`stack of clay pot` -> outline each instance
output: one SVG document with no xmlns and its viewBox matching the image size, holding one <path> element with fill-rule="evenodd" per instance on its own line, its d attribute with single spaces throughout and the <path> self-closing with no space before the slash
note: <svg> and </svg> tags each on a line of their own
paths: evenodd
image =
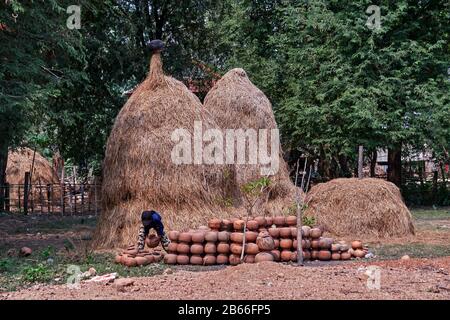
<svg viewBox="0 0 450 320">
<path fill-rule="evenodd" d="M 148 264 L 160 262 L 163 258 L 163 254 L 160 249 L 145 250 L 138 252 L 136 246 L 130 246 L 124 251 L 116 255 L 115 260 L 116 263 L 124 265 L 128 267 L 132 267 L 148 265 Z"/>
<path fill-rule="evenodd" d="M 164 263 L 186 265 L 184 264 L 203 265 L 226 264 L 236 265 L 242 263 L 252 263 L 266 261 L 279 261 L 284 262 L 297 261 L 297 218 L 293 216 L 259 217 L 249 218 L 246 223 L 243 218 L 221 219 L 214 218 L 210 220 L 207 227 L 203 226 L 195 230 L 190 230 L 185 232 L 171 231 L 168 234 L 171 243 L 168 249 L 169 253 L 164 256 Z M 348 260 L 357 255 L 351 255 L 359 249 L 359 245 L 354 241 L 356 249 L 352 249 L 344 242 L 335 243 L 332 238 L 322 237 L 322 230 L 318 228 L 311 228 L 303 225 L 301 232 L 303 237 L 301 243 L 304 260 Z"/>
<path fill-rule="evenodd" d="M 356 240 L 351 242 L 351 247 L 348 251 L 348 254 L 355 258 L 364 258 L 368 252 L 368 249 L 364 247 L 363 248 L 363 244 L 360 240 Z"/>
</svg>

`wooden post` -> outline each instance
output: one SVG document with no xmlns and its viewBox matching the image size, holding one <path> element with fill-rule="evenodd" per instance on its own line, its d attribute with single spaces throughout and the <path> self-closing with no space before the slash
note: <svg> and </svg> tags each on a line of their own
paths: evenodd
<svg viewBox="0 0 450 320">
<path fill-rule="evenodd" d="M 70 184 L 69 185 L 69 203 L 72 216 L 73 214 L 73 199 L 72 188 Z"/>
<path fill-rule="evenodd" d="M 22 208 L 21 207 L 21 185 L 18 185 L 18 208 L 20 214 Z"/>
<path fill-rule="evenodd" d="M 5 198 L 5 210 L 6 212 L 10 212 L 10 187 L 9 183 L 5 183 L 4 200 Z"/>
<path fill-rule="evenodd" d="M 42 185 L 40 184 L 38 185 L 39 191 L 39 202 L 41 211 L 41 215 L 43 212 L 44 203 L 44 199 L 42 191 Z"/>
<path fill-rule="evenodd" d="M 51 197 L 52 197 L 51 188 L 52 187 L 51 184 L 47 184 L 46 188 L 47 194 L 47 211 L 48 213 L 52 213 L 51 202 L 52 204 Z"/>
<path fill-rule="evenodd" d="M 95 213 L 96 216 L 98 213 L 97 197 L 97 183 L 95 186 L 94 197 Z"/>
<path fill-rule="evenodd" d="M 362 145 L 359 146 L 358 159 L 358 178 L 361 179 L 363 178 L 363 155 L 364 149 Z"/>
<path fill-rule="evenodd" d="M 65 184 L 61 184 L 61 212 L 63 216 L 65 213 Z"/>
<path fill-rule="evenodd" d="M 84 184 L 81 184 L 80 188 L 81 196 L 81 214 L 85 213 L 84 212 Z"/>
<path fill-rule="evenodd" d="M 297 217 L 297 265 L 302 267 L 303 263 L 302 239 L 302 205 L 301 194 L 298 189 L 297 185 L 299 169 L 299 158 L 297 162 L 296 174 L 295 185 L 297 189 L 296 190 Z M 305 174 L 307 163 L 307 158 L 305 158 L 305 162 L 304 167 L 302 180 L 301 187 L 301 192 L 303 192 L 303 187 Z"/>
<path fill-rule="evenodd" d="M 76 215 L 77 213 L 77 186 L 75 183 L 74 185 L 73 191 L 74 195 L 74 211 Z"/>
<path fill-rule="evenodd" d="M 25 172 L 24 189 L 24 213 L 25 215 L 28 214 L 28 206 L 29 190 L 29 186 L 30 172 Z"/>
</svg>

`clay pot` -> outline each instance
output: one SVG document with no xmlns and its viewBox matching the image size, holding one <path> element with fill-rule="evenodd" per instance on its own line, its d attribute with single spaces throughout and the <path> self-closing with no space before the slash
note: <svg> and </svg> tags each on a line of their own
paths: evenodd
<svg viewBox="0 0 450 320">
<path fill-rule="evenodd" d="M 296 226 L 297 224 L 297 217 L 295 216 L 290 216 L 286 217 L 286 224 L 289 226 Z"/>
<path fill-rule="evenodd" d="M 169 231 L 168 234 L 169 239 L 172 241 L 178 241 L 178 239 L 180 232 L 176 231 Z"/>
<path fill-rule="evenodd" d="M 357 258 L 364 258 L 366 254 L 363 250 L 359 249 L 357 249 L 353 251 L 353 256 Z"/>
<path fill-rule="evenodd" d="M 145 254 L 144 257 L 147 261 L 146 265 L 147 264 L 150 264 L 156 262 L 155 257 L 153 254 Z"/>
<path fill-rule="evenodd" d="M 319 249 L 320 248 L 319 241 L 320 240 L 312 240 L 311 243 L 311 248 L 315 250 Z"/>
<path fill-rule="evenodd" d="M 234 230 L 239 231 L 243 231 L 245 223 L 245 221 L 243 220 L 239 219 L 233 222 L 233 226 Z"/>
<path fill-rule="evenodd" d="M 158 246 L 160 242 L 160 237 L 154 234 L 148 235 L 145 241 L 146 245 L 150 248 L 154 248 Z"/>
<path fill-rule="evenodd" d="M 164 257 L 164 263 L 168 264 L 172 264 L 172 265 L 177 263 L 177 255 L 175 254 L 166 254 Z"/>
<path fill-rule="evenodd" d="M 302 249 L 310 249 L 311 247 L 311 241 L 306 239 L 302 239 Z"/>
<path fill-rule="evenodd" d="M 230 237 L 231 241 L 235 242 L 236 243 L 243 243 L 243 239 L 244 239 L 243 233 L 238 232 L 234 232 L 230 234 Z"/>
<path fill-rule="evenodd" d="M 195 265 L 203 265 L 203 258 L 199 255 L 192 255 L 190 258 L 190 264 Z"/>
<path fill-rule="evenodd" d="M 275 225 L 279 227 L 283 227 L 286 223 L 286 220 L 284 216 L 277 216 L 273 218 L 273 221 Z"/>
<path fill-rule="evenodd" d="M 283 249 L 287 250 L 292 248 L 293 243 L 292 239 L 281 239 L 280 242 L 280 248 Z"/>
<path fill-rule="evenodd" d="M 358 249 L 362 249 L 363 247 L 363 245 L 361 241 L 357 240 L 353 241 L 352 241 L 351 245 L 352 249 L 356 250 Z"/>
<path fill-rule="evenodd" d="M 273 224 L 273 218 L 271 217 L 265 217 L 265 224 L 267 228 L 271 227 Z"/>
<path fill-rule="evenodd" d="M 164 256 L 161 252 L 156 251 L 155 250 L 152 254 L 153 257 L 155 262 L 161 262 L 159 261 L 163 260 Z"/>
<path fill-rule="evenodd" d="M 259 223 L 255 220 L 249 220 L 246 225 L 248 230 L 258 230 L 259 228 Z"/>
<path fill-rule="evenodd" d="M 306 260 L 310 260 L 311 258 L 311 252 L 308 250 L 304 250 L 303 253 L 303 259 Z"/>
<path fill-rule="evenodd" d="M 205 239 L 205 232 L 203 231 L 196 231 L 196 232 L 192 234 L 191 238 L 193 243 L 203 243 Z"/>
<path fill-rule="evenodd" d="M 230 265 L 234 265 L 233 266 L 237 265 L 241 263 L 240 256 L 240 255 L 231 254 L 229 257 L 229 261 Z"/>
<path fill-rule="evenodd" d="M 293 241 L 292 245 L 293 249 L 297 249 L 298 244 L 298 240 L 296 239 L 294 240 Z M 303 242 L 305 240 L 302 240 L 302 244 Z"/>
<path fill-rule="evenodd" d="M 241 255 L 242 249 L 242 245 L 234 243 L 233 242 L 230 246 L 230 250 L 233 254 L 240 255 Z"/>
<path fill-rule="evenodd" d="M 217 255 L 216 259 L 216 263 L 220 265 L 224 265 L 229 263 L 229 260 L 228 255 L 224 254 L 221 254 Z"/>
<path fill-rule="evenodd" d="M 254 255 L 248 254 L 250 255 L 246 255 L 243 260 L 245 264 L 246 263 L 255 263 L 255 255 Z"/>
<path fill-rule="evenodd" d="M 320 238 L 319 241 L 319 245 L 320 249 L 325 250 L 330 250 L 333 242 L 333 239 L 329 238 Z"/>
<path fill-rule="evenodd" d="M 181 232 L 178 237 L 179 242 L 190 243 L 192 239 L 192 237 L 191 233 L 185 232 Z"/>
<path fill-rule="evenodd" d="M 255 255 L 259 253 L 259 250 L 258 245 L 257 245 L 253 243 L 247 243 L 245 249 L 245 253 L 251 255 Z"/>
<path fill-rule="evenodd" d="M 216 256 L 211 254 L 207 254 L 203 259 L 203 264 L 206 265 L 215 265 L 216 263 Z"/>
<path fill-rule="evenodd" d="M 287 262 L 291 260 L 291 255 L 293 253 L 289 250 L 282 250 L 280 255 L 281 261 L 286 262 Z"/>
<path fill-rule="evenodd" d="M 233 227 L 233 223 L 228 219 L 223 219 L 221 225 L 221 230 L 224 231 L 232 231 Z"/>
<path fill-rule="evenodd" d="M 120 264 L 122 263 L 122 256 L 123 258 L 122 254 L 117 254 L 115 257 L 115 263 Z"/>
<path fill-rule="evenodd" d="M 316 239 L 320 238 L 322 234 L 322 230 L 319 228 L 312 228 L 310 231 L 310 236 L 312 239 Z"/>
<path fill-rule="evenodd" d="M 124 253 L 128 255 L 133 255 L 133 256 L 137 254 L 138 253 L 138 249 L 134 246 L 133 247 L 129 247 Z"/>
<path fill-rule="evenodd" d="M 310 237 L 310 233 L 311 227 L 307 226 L 302 226 L 302 233 L 303 237 L 307 238 Z"/>
<path fill-rule="evenodd" d="M 341 258 L 341 254 L 338 252 L 332 252 L 331 256 L 331 260 L 340 260 Z"/>
<path fill-rule="evenodd" d="M 341 245 L 339 244 L 334 243 L 332 244 L 331 245 L 331 251 L 334 252 L 339 252 L 341 247 Z"/>
<path fill-rule="evenodd" d="M 218 231 L 221 227 L 222 220 L 217 218 L 212 218 L 214 219 L 210 219 L 208 223 L 208 227 L 212 229 L 212 230 L 216 230 Z"/>
<path fill-rule="evenodd" d="M 291 232 L 291 236 L 293 239 L 297 239 L 297 237 L 298 229 L 295 227 L 290 227 Z"/>
<path fill-rule="evenodd" d="M 271 253 L 267 252 L 259 252 L 255 257 L 255 262 L 257 263 L 267 261 L 274 261 L 274 257 Z"/>
<path fill-rule="evenodd" d="M 181 254 L 177 256 L 177 264 L 184 265 L 185 265 L 189 264 L 190 260 L 189 256 L 184 254 Z"/>
<path fill-rule="evenodd" d="M 256 240 L 258 235 L 259 234 L 253 231 L 247 231 L 245 234 L 245 238 L 247 243 L 254 243 Z"/>
<path fill-rule="evenodd" d="M 288 227 L 284 227 L 279 229 L 280 238 L 291 238 L 291 229 Z"/>
<path fill-rule="evenodd" d="M 205 234 L 205 241 L 214 243 L 217 242 L 218 238 L 218 232 L 214 231 L 210 231 Z"/>
<path fill-rule="evenodd" d="M 223 242 L 228 242 L 230 238 L 230 233 L 226 231 L 222 231 L 217 234 L 218 241 Z"/>
<path fill-rule="evenodd" d="M 262 216 L 258 216 L 253 219 L 258 223 L 259 227 L 265 227 L 266 225 L 266 219 Z"/>
<path fill-rule="evenodd" d="M 280 261 L 281 257 L 281 252 L 278 250 L 275 249 L 269 252 L 273 255 L 274 258 L 274 261 Z"/>
<path fill-rule="evenodd" d="M 141 256 L 137 256 L 135 259 L 138 266 L 140 266 L 148 264 L 147 259 L 145 257 Z"/>
<path fill-rule="evenodd" d="M 168 249 L 169 253 L 175 253 L 177 252 L 177 248 L 178 244 L 176 242 L 172 242 L 168 245 Z"/>
<path fill-rule="evenodd" d="M 311 260 L 317 260 L 319 255 L 319 251 L 317 250 L 311 250 Z"/>
<path fill-rule="evenodd" d="M 180 254 L 189 254 L 190 250 L 190 246 L 188 244 L 184 243 L 179 243 L 177 246 L 177 253 Z"/>
<path fill-rule="evenodd" d="M 215 254 L 217 250 L 215 243 L 213 243 L 209 242 L 205 244 L 204 248 L 204 252 L 207 254 Z"/>
<path fill-rule="evenodd" d="M 272 237 L 270 236 L 268 232 L 261 232 L 258 236 L 256 242 L 258 246 L 261 251 L 270 251 L 274 249 L 275 247 L 274 241 Z"/>
<path fill-rule="evenodd" d="M 318 259 L 322 261 L 327 261 L 331 259 L 331 252 L 328 250 L 320 250 L 318 254 Z"/>
<path fill-rule="evenodd" d="M 268 231 L 271 237 L 275 239 L 279 238 L 280 233 L 280 229 L 278 228 L 269 228 Z"/>
<path fill-rule="evenodd" d="M 204 249 L 203 245 L 199 244 L 192 244 L 190 248 L 190 252 L 194 255 L 199 255 L 203 254 L 204 250 Z"/>
<path fill-rule="evenodd" d="M 278 249 L 280 245 L 280 240 L 278 239 L 274 239 L 274 249 Z"/>
<path fill-rule="evenodd" d="M 217 249 L 216 249 L 219 254 L 228 254 L 230 251 L 230 245 L 226 242 L 221 242 L 217 245 Z"/>
<path fill-rule="evenodd" d="M 347 244 L 340 244 L 340 250 L 341 252 L 345 252 L 349 250 L 350 248 L 351 247 Z"/>
<path fill-rule="evenodd" d="M 124 265 L 128 267 L 133 267 L 137 266 L 137 263 L 136 258 L 132 257 L 127 255 L 126 258 L 125 258 L 122 260 Z"/>
<path fill-rule="evenodd" d="M 341 256 L 341 260 L 350 260 L 352 256 L 352 254 L 351 253 L 347 251 L 348 252 L 343 252 L 339 255 Z"/>
</svg>

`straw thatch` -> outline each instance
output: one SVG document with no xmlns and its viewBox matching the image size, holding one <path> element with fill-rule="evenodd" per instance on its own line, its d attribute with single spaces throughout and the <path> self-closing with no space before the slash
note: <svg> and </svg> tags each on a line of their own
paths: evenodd
<svg viewBox="0 0 450 320">
<path fill-rule="evenodd" d="M 210 91 L 205 98 L 204 103 L 205 108 L 211 113 L 215 122 L 219 124 L 222 129 L 253 129 L 257 132 L 261 129 L 277 129 L 277 126 L 270 101 L 261 90 L 256 87 L 248 78 L 246 72 L 242 69 L 237 68 L 229 71 L 220 79 Z M 261 202 L 258 209 L 259 213 L 270 214 L 280 214 L 292 208 L 295 200 L 295 195 L 296 189 L 291 181 L 288 173 L 287 166 L 282 156 L 282 151 L 280 147 L 279 151 L 279 171 L 270 176 L 271 182 L 271 189 L 267 202 Z M 234 182 L 237 188 L 238 203 L 243 203 L 242 194 L 239 193 L 240 188 L 247 183 L 262 178 L 261 165 L 245 164 L 237 164 L 233 167 L 235 180 Z M 270 139 L 268 139 L 269 143 L 269 150 L 271 150 L 270 145 Z"/>
<path fill-rule="evenodd" d="M 198 98 L 188 90 L 184 84 L 163 74 L 160 53 L 156 52 L 152 56 L 149 74 L 143 83 L 138 86 L 119 113 L 116 119 L 107 143 L 103 166 L 102 189 L 102 212 L 100 217 L 94 242 L 95 247 L 118 247 L 127 245 L 136 241 L 140 222 L 140 213 L 144 210 L 153 209 L 163 213 L 163 220 L 167 228 L 183 229 L 203 224 L 207 218 L 218 214 L 220 199 L 224 197 L 222 175 L 219 167 L 196 164 L 175 165 L 170 156 L 175 143 L 170 139 L 174 130 L 181 128 L 193 133 L 194 121 L 202 121 L 204 128 L 215 127 L 202 110 L 202 106 Z"/>
<path fill-rule="evenodd" d="M 414 228 L 411 215 L 403 201 L 400 191 L 393 183 L 373 178 L 361 179 L 351 178 L 347 179 L 341 178 L 314 186 L 307 195 L 305 200 L 307 207 L 305 215 L 315 217 L 318 224 L 324 227 L 326 231 L 338 236 L 382 237 L 404 236 L 414 234 Z"/>
<path fill-rule="evenodd" d="M 8 152 L 8 160 L 6 172 L 6 182 L 11 185 L 10 190 L 11 206 L 18 206 L 19 192 L 19 185 L 21 185 L 21 193 L 23 193 L 23 185 L 25 181 L 25 172 L 31 172 L 32 168 L 33 167 L 33 171 L 31 175 L 31 181 L 33 185 L 38 185 L 31 189 L 30 199 L 38 203 L 42 197 L 46 198 L 46 187 L 48 184 L 55 185 L 59 185 L 59 179 L 50 162 L 36 151 L 34 163 L 34 167 L 32 166 L 34 151 L 28 148 L 19 148 L 19 149 Z M 23 202 L 23 194 L 20 195 Z M 59 200 L 59 191 L 57 197 Z M 42 189 L 38 187 L 42 185 Z"/>
</svg>

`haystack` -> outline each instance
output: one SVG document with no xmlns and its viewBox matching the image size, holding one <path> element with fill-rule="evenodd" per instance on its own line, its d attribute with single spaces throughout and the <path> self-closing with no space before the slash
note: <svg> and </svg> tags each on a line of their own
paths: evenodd
<svg viewBox="0 0 450 320">
<path fill-rule="evenodd" d="M 25 181 L 25 172 L 31 172 L 32 168 L 31 180 L 32 184 L 37 186 L 33 187 L 31 191 L 30 199 L 37 203 L 41 200 L 47 200 L 46 188 L 48 184 L 59 186 L 59 179 L 50 162 L 36 151 L 33 168 L 33 161 L 34 151 L 28 148 L 20 148 L 16 150 L 8 152 L 8 160 L 6 172 L 6 181 L 11 185 L 10 190 L 11 206 L 18 207 L 19 191 L 19 185 L 21 185 L 21 193 L 20 195 L 23 207 L 23 185 Z M 55 197 L 55 198 L 59 200 L 60 191 Z M 42 186 L 42 192 L 39 191 L 41 190 L 38 186 Z"/>
<path fill-rule="evenodd" d="M 184 229 L 205 223 L 208 218 L 218 214 L 219 200 L 225 196 L 221 194 L 222 186 L 222 174 L 217 166 L 210 166 L 199 164 L 176 164 L 172 161 L 171 154 L 176 143 L 170 138 L 175 129 L 184 129 L 193 135 L 194 121 L 202 121 L 204 129 L 215 126 L 204 114 L 199 99 L 187 89 L 183 83 L 163 74 L 160 52 L 153 52 L 150 65 L 150 71 L 145 81 L 137 87 L 117 116 L 107 143 L 103 166 L 102 189 L 102 211 L 98 225 L 94 244 L 97 248 L 120 247 L 136 242 L 140 223 L 140 215 L 143 210 L 153 209 L 162 213 L 165 226 L 169 229 Z"/>
<path fill-rule="evenodd" d="M 237 68 L 229 71 L 219 80 L 206 96 L 204 102 L 205 109 L 209 111 L 215 122 L 219 124 L 221 129 L 243 129 L 243 130 L 254 129 L 257 133 L 261 129 L 277 129 L 277 126 L 270 101 L 261 90 L 256 87 L 248 78 L 246 72 L 242 69 Z M 259 208 L 257 208 L 258 212 L 266 215 L 288 213 L 295 203 L 296 189 L 290 179 L 287 166 L 282 156 L 282 151 L 280 146 L 278 150 L 279 169 L 273 174 L 268 174 L 271 181 L 271 188 L 270 193 L 266 202 L 261 202 Z M 233 166 L 234 174 L 234 183 L 237 189 L 238 204 L 242 205 L 244 201 L 242 195 L 239 191 L 241 187 L 249 182 L 259 179 L 266 175 L 261 172 L 262 165 L 258 161 L 258 164 L 237 164 Z M 271 153 L 270 138 L 268 134 L 268 149 Z"/>
<path fill-rule="evenodd" d="M 337 236 L 379 237 L 379 238 L 411 235 L 415 233 L 411 214 L 404 203 L 399 189 L 392 183 L 384 180 L 372 178 L 362 179 L 351 178 L 347 179 L 341 178 L 314 186 L 307 195 L 305 200 L 307 207 L 305 215 L 315 217 L 318 224 L 323 226 L 325 230 Z"/>
</svg>

